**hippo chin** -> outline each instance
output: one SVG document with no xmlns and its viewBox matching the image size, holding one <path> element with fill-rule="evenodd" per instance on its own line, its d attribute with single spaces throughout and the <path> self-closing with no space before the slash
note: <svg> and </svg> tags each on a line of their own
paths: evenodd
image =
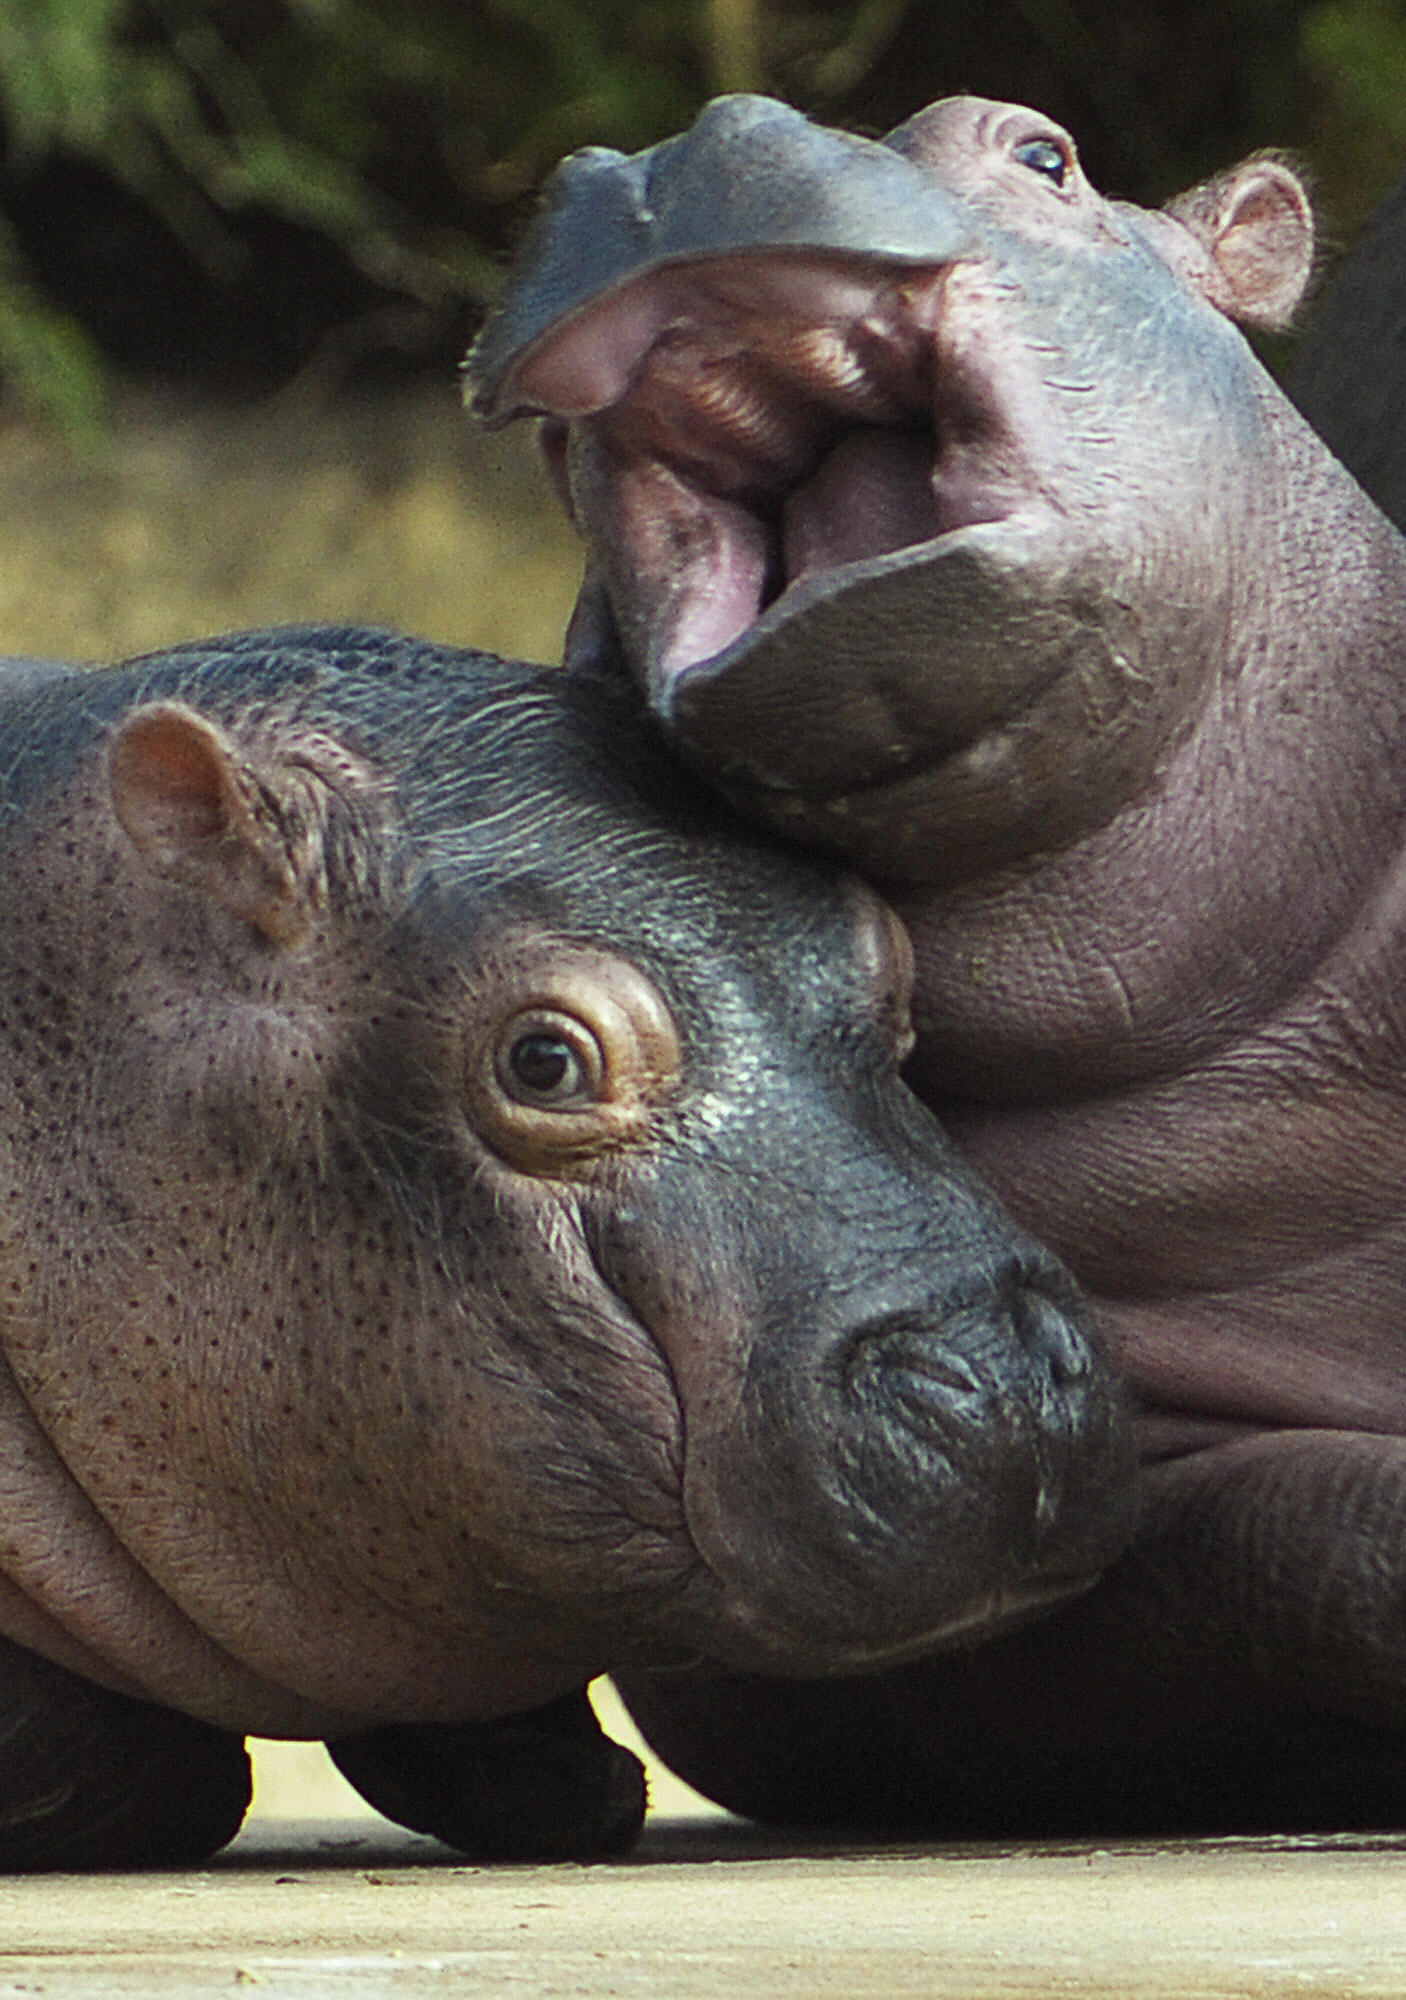
<svg viewBox="0 0 1406 2000">
<path fill-rule="evenodd" d="M 907 939 L 874 895 L 829 866 L 765 847 L 676 771 L 620 688 L 369 631 L 304 629 L 195 644 L 100 674 L 19 666 L 0 685 L 5 751 L 0 1110 L 9 1178 L 0 1282 L 0 1442 L 7 1499 L 0 1574 L 0 1866 L 187 1860 L 229 1837 L 248 1797 L 242 1733 L 327 1737 L 347 1774 L 392 1815 L 479 1853 L 592 1852 L 628 1841 L 643 1809 L 638 1766 L 596 1735 L 577 1690 L 605 1668 L 693 1663 L 814 1676 L 897 1659 L 1083 1589 L 1124 1538 L 1130 1478 L 1120 1406 L 1063 1269 L 1006 1220 L 896 1074 L 909 1044 Z"/>
<path fill-rule="evenodd" d="M 933 105 L 878 144 L 823 131 L 765 99 L 724 99 L 687 135 L 631 160 L 597 153 L 563 167 L 508 302 L 470 360 L 482 413 L 542 413 L 548 458 L 590 551 L 570 656 L 624 664 L 690 761 L 755 817 L 852 860 L 894 899 L 915 946 L 917 1045 L 906 1074 L 1022 1224 L 1057 1251 L 1093 1295 L 1140 1412 L 1143 1503 L 1134 1548 L 1080 1604 L 977 1650 L 803 1693 L 754 1680 L 631 1681 L 635 1707 L 680 1769 L 744 1811 L 982 1831 L 1403 1823 L 1406 1813 L 1406 916 L 1400 889 L 1406 825 L 1406 545 L 1280 393 L 1231 322 L 1277 324 L 1294 308 L 1312 263 L 1309 205 L 1288 167 L 1259 157 L 1150 214 L 1091 189 L 1068 136 L 1038 112 L 966 98 Z M 592 255 L 573 267 L 569 246 L 590 217 Z"/>
</svg>

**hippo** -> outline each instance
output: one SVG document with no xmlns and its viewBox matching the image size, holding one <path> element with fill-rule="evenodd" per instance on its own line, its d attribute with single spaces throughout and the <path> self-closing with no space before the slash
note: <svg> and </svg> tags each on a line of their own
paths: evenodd
<svg viewBox="0 0 1406 2000">
<path fill-rule="evenodd" d="M 1135 1539 L 1091 1592 L 1022 1627 L 835 1682 L 725 1671 L 624 1676 L 634 1712 L 663 1755 L 698 1787 L 756 1817 L 993 1836 L 1406 1825 L 1406 869 L 1406 543 L 1264 372 L 1241 329 L 1284 325 L 1311 276 L 1314 220 L 1299 176 L 1278 156 L 1258 156 L 1151 212 L 1094 191 L 1068 134 L 1038 111 L 966 96 L 934 103 L 879 142 L 826 130 L 767 98 L 714 102 L 689 132 L 630 159 L 598 148 L 559 169 L 506 300 L 467 364 L 482 418 L 538 417 L 549 470 L 586 539 L 586 578 L 566 649 L 575 668 L 628 676 L 690 765 L 767 828 L 852 863 L 901 914 L 916 956 L 910 1082 L 1011 1213 L 1083 1283 L 1132 1400 L 1141 1461 Z"/>
<path fill-rule="evenodd" d="M 8 1181 L 0 1327 L 0 1865 L 11 1869 L 191 1862 L 234 1833 L 249 1797 L 245 1733 L 324 1739 L 350 1780 L 389 1815 L 478 1856 L 591 1855 L 628 1844 L 644 1810 L 638 1760 L 600 1737 L 581 1690 L 602 1669 L 698 1664 L 811 1678 L 905 1657 L 977 1627 L 997 1630 L 1089 1586 L 1129 1533 L 1133 1466 L 1123 1397 L 1064 1268 L 1007 1218 L 897 1074 L 908 1045 L 909 947 L 896 918 L 852 874 L 758 836 L 677 767 L 621 685 L 367 630 L 307 627 L 199 642 L 98 672 L 19 665 L 0 685 L 4 756 L 0 1106 Z"/>
</svg>

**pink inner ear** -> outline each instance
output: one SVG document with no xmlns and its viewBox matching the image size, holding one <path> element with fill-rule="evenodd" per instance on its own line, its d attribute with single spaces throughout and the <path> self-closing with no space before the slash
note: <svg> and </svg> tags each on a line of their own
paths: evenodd
<svg viewBox="0 0 1406 2000">
<path fill-rule="evenodd" d="M 181 882 L 255 927 L 276 945 L 290 943 L 306 923 L 310 897 L 299 881 L 297 858 L 280 828 L 262 825 L 254 808 L 259 782 L 226 745 L 217 728 L 178 702 L 159 702 L 130 716 L 111 742 L 109 777 L 114 813 L 137 852 L 157 874 Z"/>
<path fill-rule="evenodd" d="M 229 808 L 224 757 L 210 735 L 191 719 L 177 713 L 167 712 L 132 718 L 114 749 L 113 782 L 118 812 L 130 835 L 137 841 L 194 843 L 218 838 L 228 827 Z"/>
<path fill-rule="evenodd" d="M 1268 162 L 1258 171 L 1248 169 L 1212 246 L 1212 257 L 1227 296 L 1216 301 L 1233 317 L 1253 325 L 1274 326 L 1286 324 L 1300 302 L 1312 269 L 1313 229 L 1311 213 L 1303 189 L 1280 168 Z"/>
<path fill-rule="evenodd" d="M 1169 202 L 1162 215 L 1184 228 L 1199 245 L 1207 261 L 1201 272 L 1187 271 L 1211 303 L 1232 319 L 1247 325 L 1273 329 L 1287 326 L 1301 301 L 1312 272 L 1314 233 L 1312 208 L 1303 185 L 1292 169 L 1269 155 L 1245 163 Z"/>
<path fill-rule="evenodd" d="M 1300 259 L 1301 228 L 1298 215 L 1285 200 L 1282 190 L 1261 185 L 1248 190 L 1236 206 L 1229 225 L 1216 244 L 1216 258 L 1240 296 L 1257 300 L 1293 283 Z"/>
</svg>

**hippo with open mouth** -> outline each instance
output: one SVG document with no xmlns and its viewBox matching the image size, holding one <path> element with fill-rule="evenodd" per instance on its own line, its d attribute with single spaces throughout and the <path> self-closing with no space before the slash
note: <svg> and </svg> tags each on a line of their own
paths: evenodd
<svg viewBox="0 0 1406 2000">
<path fill-rule="evenodd" d="M 910 1080 L 1018 1219 L 1066 1260 L 1092 1295 L 1139 1412 L 1143 1516 L 1133 1547 L 1092 1594 L 1018 1635 L 844 1685 L 783 1688 L 766 1676 L 632 1679 L 635 1710 L 686 1776 L 746 1811 L 963 1832 L 1383 1823 L 1406 1817 L 1406 1008 L 1406 545 L 1282 395 L 1233 323 L 1282 324 L 1312 266 L 1312 215 L 1296 174 L 1260 156 L 1151 213 L 1093 190 L 1068 135 L 1037 111 L 965 97 L 933 104 L 879 143 L 821 129 L 782 105 L 743 96 L 711 105 L 691 132 L 631 159 L 596 150 L 563 166 L 505 304 L 470 358 L 477 407 L 490 421 L 539 414 L 549 464 L 589 548 L 568 658 L 627 671 L 687 759 L 750 815 L 858 865 L 903 915 L 917 962 Z"/>
</svg>

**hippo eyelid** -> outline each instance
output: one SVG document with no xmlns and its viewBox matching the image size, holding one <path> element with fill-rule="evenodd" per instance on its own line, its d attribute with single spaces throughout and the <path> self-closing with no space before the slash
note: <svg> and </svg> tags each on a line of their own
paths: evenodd
<svg viewBox="0 0 1406 2000">
<path fill-rule="evenodd" d="M 525 1174 L 553 1179 L 587 1177 L 599 1161 L 649 1141 L 659 1115 L 677 1088 L 685 1062 L 677 1024 L 663 991 L 641 968 L 611 950 L 569 938 L 509 933 L 485 950 L 467 979 L 463 1054 L 466 1109 L 480 1136 L 506 1164 Z"/>
<path fill-rule="evenodd" d="M 1012 158 L 1049 181 L 1061 191 L 1066 186 L 1073 168 L 1072 150 L 1068 143 L 1056 135 L 1049 133 L 1027 138 L 1012 148 Z"/>
</svg>

